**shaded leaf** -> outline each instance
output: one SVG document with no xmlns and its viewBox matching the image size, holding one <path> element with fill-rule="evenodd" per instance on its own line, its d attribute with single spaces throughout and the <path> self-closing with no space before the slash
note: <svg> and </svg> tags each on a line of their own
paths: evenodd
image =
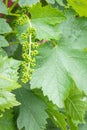
<svg viewBox="0 0 87 130">
<path fill-rule="evenodd" d="M 3 2 L 3 0 L 0 0 L 0 13 L 7 14 L 8 13 L 7 8 Z"/>
<path fill-rule="evenodd" d="M 0 47 L 5 47 L 9 45 L 6 39 L 2 36 L 0 36 Z"/>
<path fill-rule="evenodd" d="M 0 19 L 0 34 L 8 33 L 12 31 L 12 30 L 8 23 L 6 23 L 5 19 L 1 18 Z"/>
<path fill-rule="evenodd" d="M 15 124 L 13 119 L 13 115 L 11 110 L 7 111 L 2 115 L 4 116 L 0 117 L 0 130 L 15 130 Z"/>
<path fill-rule="evenodd" d="M 56 0 L 56 2 L 62 6 L 64 6 L 63 0 Z"/>
<path fill-rule="evenodd" d="M 0 49 L 0 56 L 4 56 L 2 57 L 7 56 L 6 52 L 1 48 Z"/>
<path fill-rule="evenodd" d="M 48 3 L 54 4 L 55 2 L 56 1 L 58 4 L 63 5 L 63 0 L 46 0 Z"/>
<path fill-rule="evenodd" d="M 30 91 L 25 89 L 26 88 L 23 88 L 21 89 L 16 92 L 17 94 L 17 98 L 20 103 L 21 101 L 21 105 L 19 109 L 19 115 L 17 120 L 17 124 L 19 129 L 25 128 L 25 130 L 44 130 L 46 127 L 46 120 L 48 117 L 47 113 L 45 111 L 46 108 L 43 102 L 39 99 L 31 92 Z"/>
<path fill-rule="evenodd" d="M 61 130 L 55 126 L 50 119 L 48 120 L 47 129 L 45 130 Z"/>
<path fill-rule="evenodd" d="M 57 127 L 61 128 L 61 130 L 67 130 L 66 125 L 65 117 L 64 114 L 63 114 L 57 110 L 56 109 L 52 109 L 52 107 L 50 107 L 49 109 L 48 107 L 48 112 L 49 116 L 52 121 Z"/>
</svg>

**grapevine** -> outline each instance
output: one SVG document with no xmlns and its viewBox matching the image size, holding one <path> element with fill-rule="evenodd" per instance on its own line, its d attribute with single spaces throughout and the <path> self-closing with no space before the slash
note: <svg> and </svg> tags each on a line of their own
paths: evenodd
<svg viewBox="0 0 87 130">
<path fill-rule="evenodd" d="M 21 0 L 0 0 L 0 130 L 64 130 L 87 130 L 87 86 L 86 88 L 87 80 L 87 10 L 87 2 L 84 0 Z"/>
</svg>

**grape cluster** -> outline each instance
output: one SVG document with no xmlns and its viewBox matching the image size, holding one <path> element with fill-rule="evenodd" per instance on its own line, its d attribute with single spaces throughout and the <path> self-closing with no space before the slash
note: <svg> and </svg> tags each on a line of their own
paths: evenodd
<svg viewBox="0 0 87 130">
<path fill-rule="evenodd" d="M 38 53 L 38 51 L 36 50 L 38 46 L 39 45 L 35 42 L 36 43 L 32 42 L 30 43 L 27 41 L 25 41 L 22 46 L 22 53 L 23 51 L 22 56 L 23 60 L 22 65 L 22 79 L 21 79 L 23 83 L 25 83 L 29 81 L 30 79 L 31 81 L 32 73 L 34 72 L 35 62 L 36 62 L 35 57 Z"/>
<path fill-rule="evenodd" d="M 23 60 L 21 65 L 21 69 L 22 77 L 21 79 L 23 83 L 25 83 L 29 81 L 30 79 L 31 81 L 32 73 L 34 72 L 35 62 L 36 62 L 35 57 L 38 53 L 37 47 L 38 49 L 38 43 L 36 42 L 35 41 L 36 29 L 32 27 L 30 20 L 26 14 L 24 17 L 24 13 L 20 18 L 17 19 L 17 24 L 21 26 L 27 23 L 28 24 L 29 24 L 28 28 L 27 28 L 26 32 L 21 33 L 21 36 L 20 36 L 22 40 L 22 58 Z"/>
</svg>

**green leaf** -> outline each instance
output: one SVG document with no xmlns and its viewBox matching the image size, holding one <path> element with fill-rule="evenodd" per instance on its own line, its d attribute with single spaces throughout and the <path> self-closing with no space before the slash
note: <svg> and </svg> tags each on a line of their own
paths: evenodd
<svg viewBox="0 0 87 130">
<path fill-rule="evenodd" d="M 71 117 L 67 116 L 67 120 L 70 130 L 78 130 L 78 126 L 75 125 L 72 121 Z"/>
<path fill-rule="evenodd" d="M 45 0 L 49 3 L 54 4 L 55 2 L 55 0 Z"/>
<path fill-rule="evenodd" d="M 13 90 L 19 87 L 19 86 L 17 82 L 18 78 L 18 74 L 17 69 L 18 71 L 18 67 L 20 64 L 20 62 L 15 60 L 11 58 L 10 59 L 6 57 L 0 57 L 0 81 L 1 85 L 0 83 L 0 89 L 5 90 Z"/>
<path fill-rule="evenodd" d="M 9 109 L 9 108 L 20 104 L 16 101 L 15 95 L 11 93 L 11 90 L 13 90 L 20 87 L 20 86 L 17 82 L 18 78 L 17 73 L 18 75 L 17 69 L 18 71 L 18 67 L 20 64 L 20 62 L 12 59 L 7 59 L 9 58 L 5 57 L 0 56 L 0 111 L 4 111 L 5 109 Z"/>
<path fill-rule="evenodd" d="M 72 80 L 74 81 L 77 87 L 81 90 L 85 91 L 86 95 L 87 93 L 87 86 L 86 88 L 87 80 L 87 52 L 83 50 L 86 48 L 87 48 L 87 24 L 87 19 L 85 18 L 77 18 L 75 17 L 75 13 L 71 10 L 67 10 L 65 14 L 66 14 L 67 20 L 62 23 L 59 28 L 59 33 L 61 30 L 61 37 L 57 44 L 54 40 L 55 47 L 50 47 L 50 45 L 51 43 L 43 45 L 41 47 L 40 53 L 39 53 L 37 61 L 38 65 L 36 70 L 34 74 L 33 75 L 31 82 L 31 87 L 32 89 L 37 88 L 41 88 L 44 94 L 48 96 L 51 101 L 61 107 L 62 105 L 63 107 L 63 101 L 72 85 Z"/>
<path fill-rule="evenodd" d="M 39 62 L 38 65 L 38 67 L 34 73 L 31 81 L 31 87 L 32 89 L 37 88 L 41 88 L 44 94 L 48 96 L 51 101 L 52 99 L 53 103 L 54 103 L 61 107 L 62 105 L 63 107 L 63 100 L 69 89 L 72 84 L 72 80 L 69 75 L 69 74 L 66 70 L 63 64 L 62 63 L 60 54 L 61 52 L 60 53 L 60 49 L 61 48 L 57 47 L 50 46 L 50 43 L 42 45 L 39 51 L 38 60 L 37 62 Z M 61 51 L 65 51 L 63 50 L 61 49 Z"/>
<path fill-rule="evenodd" d="M 22 6 L 31 5 L 35 4 L 41 0 L 19 0 L 19 5 Z"/>
<path fill-rule="evenodd" d="M 1 26 L 0 30 L 0 34 L 8 33 L 12 31 L 12 30 L 8 23 L 6 23 L 5 19 L 1 18 L 0 19 L 0 28 Z"/>
<path fill-rule="evenodd" d="M 86 130 L 87 128 L 87 113 L 86 111 L 85 122 L 84 124 L 80 124 L 79 126 L 79 130 Z"/>
<path fill-rule="evenodd" d="M 85 0 L 78 0 L 80 1 L 76 0 L 67 0 L 70 6 L 72 6 L 72 7 L 80 16 L 84 16 L 87 17 L 87 1 Z"/>
<path fill-rule="evenodd" d="M 56 0 L 56 2 L 62 6 L 64 6 L 63 0 Z"/>
<path fill-rule="evenodd" d="M 28 90 L 24 88 L 21 89 L 16 92 L 17 94 L 17 98 L 20 103 L 21 101 L 21 106 L 19 108 L 19 115 L 17 120 L 17 124 L 19 129 L 25 128 L 25 130 L 44 130 L 46 127 L 46 120 L 48 117 L 47 113 L 45 111 L 46 107 L 44 103 L 31 92 Z"/>
<path fill-rule="evenodd" d="M 36 28 L 36 38 L 40 39 L 38 40 L 45 39 L 59 39 L 58 35 L 59 37 L 60 35 L 58 29 L 58 24 L 62 22 L 62 20 L 63 22 L 65 18 L 61 11 L 56 8 L 53 8 L 49 5 L 48 5 L 44 7 L 43 8 L 39 2 L 38 4 L 34 5 L 30 8 L 31 18 L 30 23 L 31 21 L 32 26 Z M 22 25 L 18 25 L 17 27 L 17 24 L 15 28 L 16 30 L 18 39 L 23 42 L 24 41 L 22 37 L 21 39 L 21 34 L 24 33 L 26 33 L 30 25 L 29 22 L 29 20 L 25 20 L 27 21 Z M 50 13 L 47 13 L 48 12 Z"/>
<path fill-rule="evenodd" d="M 1 48 L 0 49 L 0 56 L 4 56 L 2 57 L 7 56 L 6 52 Z"/>
<path fill-rule="evenodd" d="M 6 7 L 2 0 L 0 0 L 0 13 L 7 14 L 8 12 Z"/>
<path fill-rule="evenodd" d="M 55 126 L 51 120 L 48 120 L 47 129 L 45 130 L 61 130 Z"/>
<path fill-rule="evenodd" d="M 76 14 L 73 10 L 70 9 L 65 11 L 65 15 L 67 19 L 67 20 L 60 24 L 59 31 L 60 32 L 61 30 L 61 41 L 60 41 L 62 46 L 68 46 L 69 48 L 78 49 L 82 49 L 87 48 L 87 39 L 86 41 L 87 37 L 87 25 L 86 27 L 87 23 L 87 18 L 82 18 L 76 17 L 75 18 Z"/>
<path fill-rule="evenodd" d="M 69 94 L 66 99 L 65 102 L 65 107 L 67 115 L 69 115 L 72 120 L 72 121 L 76 122 L 75 121 L 83 123 L 81 122 L 84 122 L 85 111 L 87 110 L 87 100 L 85 94 L 84 95 L 83 91 L 81 91 L 73 85 L 74 86 L 70 89 Z"/>
<path fill-rule="evenodd" d="M 0 36 L 0 47 L 5 47 L 9 45 L 6 39 L 2 36 Z"/>
<path fill-rule="evenodd" d="M 31 21 L 32 25 L 33 26 L 35 27 L 37 31 L 35 32 L 37 33 L 36 36 L 37 38 L 42 39 L 49 39 L 47 40 L 52 39 L 58 39 L 59 34 L 58 31 L 58 24 L 62 22 L 65 18 L 61 11 L 56 8 L 53 8 L 49 5 L 48 5 L 44 7 L 41 6 L 41 4 L 37 4 L 33 6 L 31 7 L 33 8 L 30 8 L 31 17 Z"/>
<path fill-rule="evenodd" d="M 64 4 L 63 5 L 63 0 L 46 0 L 48 3 L 55 4 L 55 1 L 59 4 L 63 6 Z"/>
<path fill-rule="evenodd" d="M 4 116 L 0 117 L 0 130 L 15 130 L 15 124 L 13 119 L 13 115 L 11 110 L 7 111 L 2 115 Z"/>
<path fill-rule="evenodd" d="M 52 107 L 50 108 L 48 108 L 48 112 L 49 116 L 52 121 L 57 127 L 61 128 L 61 130 L 67 130 L 66 125 L 65 117 L 64 114 L 63 114 L 57 110 L 56 109 L 52 109 Z"/>
<path fill-rule="evenodd" d="M 87 130 L 87 123 L 83 125 L 81 125 L 79 126 L 79 130 Z"/>
</svg>

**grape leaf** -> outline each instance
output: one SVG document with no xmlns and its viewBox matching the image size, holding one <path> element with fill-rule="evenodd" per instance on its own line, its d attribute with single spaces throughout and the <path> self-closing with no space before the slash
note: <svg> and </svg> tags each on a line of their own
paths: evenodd
<svg viewBox="0 0 87 130">
<path fill-rule="evenodd" d="M 87 113 L 86 111 L 85 122 L 84 124 L 80 124 L 79 126 L 79 130 L 86 130 L 87 128 Z"/>
<path fill-rule="evenodd" d="M 71 86 L 73 80 L 78 88 L 86 92 L 87 94 L 87 88 L 85 84 L 87 84 L 87 52 L 83 49 L 87 47 L 87 40 L 86 35 L 82 34 L 87 32 L 87 28 L 86 26 L 87 20 L 84 20 L 79 18 L 77 19 L 73 13 L 73 11 L 68 10 L 67 13 L 66 17 L 68 19 L 61 24 L 62 31 L 61 29 L 61 38 L 59 42 L 54 44 L 56 44 L 56 46 L 54 47 L 50 47 L 50 43 L 45 45 L 42 45 L 41 50 L 38 57 L 38 67 L 33 75 L 31 82 L 31 87 L 32 89 L 37 88 L 41 88 L 43 91 L 44 95 L 46 95 L 50 98 L 49 99 L 53 101 L 53 103 L 57 104 L 58 106 L 62 106 L 63 102 L 64 97 L 65 99 L 66 94 Z M 75 24 L 76 20 L 78 22 Z M 73 25 L 75 29 L 72 28 Z M 82 30 L 80 29 L 82 26 Z M 67 16 L 68 14 L 68 18 Z"/>
<path fill-rule="evenodd" d="M 74 0 L 67 0 L 70 6 L 72 6 L 72 7 L 80 16 L 84 16 L 87 17 L 87 1 L 85 0 L 78 0 L 80 1 Z"/>
<path fill-rule="evenodd" d="M 4 111 L 5 109 L 9 109 L 9 108 L 20 104 L 16 101 L 15 95 L 11 93 L 11 90 L 13 90 L 20 87 L 21 86 L 17 83 L 18 75 L 17 77 L 18 72 L 17 74 L 18 67 L 20 64 L 20 62 L 12 59 L 8 59 L 10 58 L 0 56 L 0 111 Z"/>
<path fill-rule="evenodd" d="M 84 91 L 81 91 L 78 89 L 73 85 L 74 86 L 70 89 L 69 94 L 65 100 L 65 107 L 67 115 L 69 115 L 71 117 L 72 121 L 74 120 L 75 121 L 82 122 L 80 123 L 84 122 L 85 111 L 87 110 L 87 102 L 86 95 L 82 92 Z"/>
<path fill-rule="evenodd" d="M 0 130 L 15 130 L 15 124 L 13 119 L 13 115 L 11 110 L 7 111 L 2 115 L 4 116 L 0 117 Z"/>
<path fill-rule="evenodd" d="M 67 116 L 67 120 L 70 130 L 78 130 L 78 126 L 75 125 L 72 120 L 71 117 Z"/>
<path fill-rule="evenodd" d="M 62 6 L 64 6 L 63 0 L 56 0 L 56 2 Z"/>
<path fill-rule="evenodd" d="M 2 57 L 7 56 L 6 52 L 1 48 L 0 49 L 0 56 L 4 56 Z"/>
<path fill-rule="evenodd" d="M 50 43 L 48 44 L 46 44 L 42 45 L 39 51 L 38 60 L 39 64 L 38 62 L 38 67 L 34 73 L 31 81 L 31 86 L 32 90 L 34 88 L 42 88 L 42 90 L 44 94 L 44 95 L 48 95 L 49 99 L 53 101 L 53 103 L 57 104 L 58 106 L 62 106 L 63 104 L 63 100 L 65 96 L 65 92 L 66 94 L 71 85 L 72 81 L 69 75 L 69 74 L 64 67 L 64 66 L 61 62 L 61 60 L 59 54 L 60 53 L 59 50 L 60 50 L 59 47 L 50 47 Z"/>
<path fill-rule="evenodd" d="M 7 14 L 8 12 L 6 7 L 2 0 L 0 0 L 0 13 Z"/>
<path fill-rule="evenodd" d="M 0 34 L 8 33 L 12 31 L 12 30 L 8 23 L 6 23 L 5 19 L 1 18 L 0 19 Z"/>
<path fill-rule="evenodd" d="M 19 115 L 17 120 L 17 124 L 19 129 L 25 128 L 25 130 L 44 130 L 46 126 L 46 120 L 48 117 L 47 113 L 45 111 L 46 108 L 44 103 L 31 92 L 28 90 L 24 88 L 21 89 L 16 92 L 16 93 L 18 101 L 21 102 L 21 106 L 19 108 Z"/>
<path fill-rule="evenodd" d="M 57 37 L 60 35 L 58 29 L 58 24 L 62 22 L 65 18 L 61 11 L 60 12 L 57 8 L 53 8 L 49 5 L 48 5 L 44 7 L 41 6 L 41 4 L 35 4 L 37 5 L 33 5 L 30 9 L 31 17 L 31 22 L 32 26 L 36 28 L 36 38 L 41 39 L 39 40 L 44 39 L 54 39 L 52 38 L 56 39 L 60 39 Z M 23 40 L 24 39 L 20 37 L 22 33 L 26 33 L 28 28 L 29 28 L 30 24 L 29 26 L 29 19 L 28 21 L 24 23 L 24 25 L 15 26 L 15 30 L 17 31 L 17 36 L 21 43 Z M 48 12 L 50 13 L 47 13 Z"/>
<path fill-rule="evenodd" d="M 65 117 L 64 114 L 60 113 L 58 110 L 54 109 L 53 110 L 51 106 L 49 109 L 48 107 L 48 112 L 49 116 L 52 121 L 57 127 L 61 128 L 61 130 L 67 130 L 66 125 Z"/>
<path fill-rule="evenodd" d="M 5 38 L 2 36 L 0 36 L 0 47 L 5 47 L 9 45 Z"/>
<path fill-rule="evenodd" d="M 19 0 L 19 5 L 22 6 L 31 5 L 35 4 L 41 0 Z"/>
<path fill-rule="evenodd" d="M 47 129 L 45 130 L 60 130 L 60 129 L 56 127 L 50 119 L 48 120 Z"/>
<path fill-rule="evenodd" d="M 82 49 L 87 48 L 87 39 L 86 41 L 87 37 L 87 18 L 82 18 L 76 17 L 75 18 L 76 14 L 73 10 L 70 9 L 65 11 L 65 16 L 67 19 L 67 20 L 60 24 L 59 31 L 60 32 L 61 30 L 61 38 L 62 36 L 60 43 L 61 41 L 62 46 L 68 46 L 69 48 Z"/>
<path fill-rule="evenodd" d="M 58 34 L 57 30 L 58 32 L 58 24 L 62 22 L 65 18 L 61 11 L 56 8 L 53 8 L 49 5 L 48 5 L 44 7 L 41 6 L 41 4 L 38 4 L 34 5 L 31 9 L 30 7 L 31 18 L 31 22 L 33 26 L 37 29 L 36 34 L 37 32 L 36 36 L 37 38 L 42 39 L 48 39 L 49 41 L 50 37 L 52 39 L 58 39 L 59 34 Z"/>
<path fill-rule="evenodd" d="M 55 2 L 55 0 L 45 0 L 49 3 L 54 4 Z"/>
<path fill-rule="evenodd" d="M 54 4 L 55 2 L 56 1 L 58 4 L 63 5 L 64 5 L 63 2 L 63 0 L 49 0 L 45 0 L 49 3 Z"/>
<path fill-rule="evenodd" d="M 43 45 L 41 52 L 42 50 L 43 52 L 44 50 L 45 54 L 42 52 L 41 53 L 42 55 L 39 54 L 38 59 L 39 60 L 40 60 L 39 65 L 34 74 L 33 75 L 31 82 L 31 88 L 42 88 L 44 95 L 48 95 L 49 99 L 51 100 L 59 106 L 61 106 L 63 100 L 72 83 L 72 79 L 73 79 L 79 88 L 83 90 L 87 93 L 87 89 L 85 85 L 87 82 L 87 62 L 87 53 L 80 50 L 76 50 L 71 48 L 61 47 L 61 44 L 53 48 L 49 48 L 50 45 L 45 44 L 47 45 Z M 48 48 L 47 53 L 45 48 Z M 43 63 L 40 64 L 40 62 L 41 62 Z"/>
<path fill-rule="evenodd" d="M 81 125 L 79 126 L 79 130 L 87 130 L 87 123 L 83 125 Z"/>
</svg>

